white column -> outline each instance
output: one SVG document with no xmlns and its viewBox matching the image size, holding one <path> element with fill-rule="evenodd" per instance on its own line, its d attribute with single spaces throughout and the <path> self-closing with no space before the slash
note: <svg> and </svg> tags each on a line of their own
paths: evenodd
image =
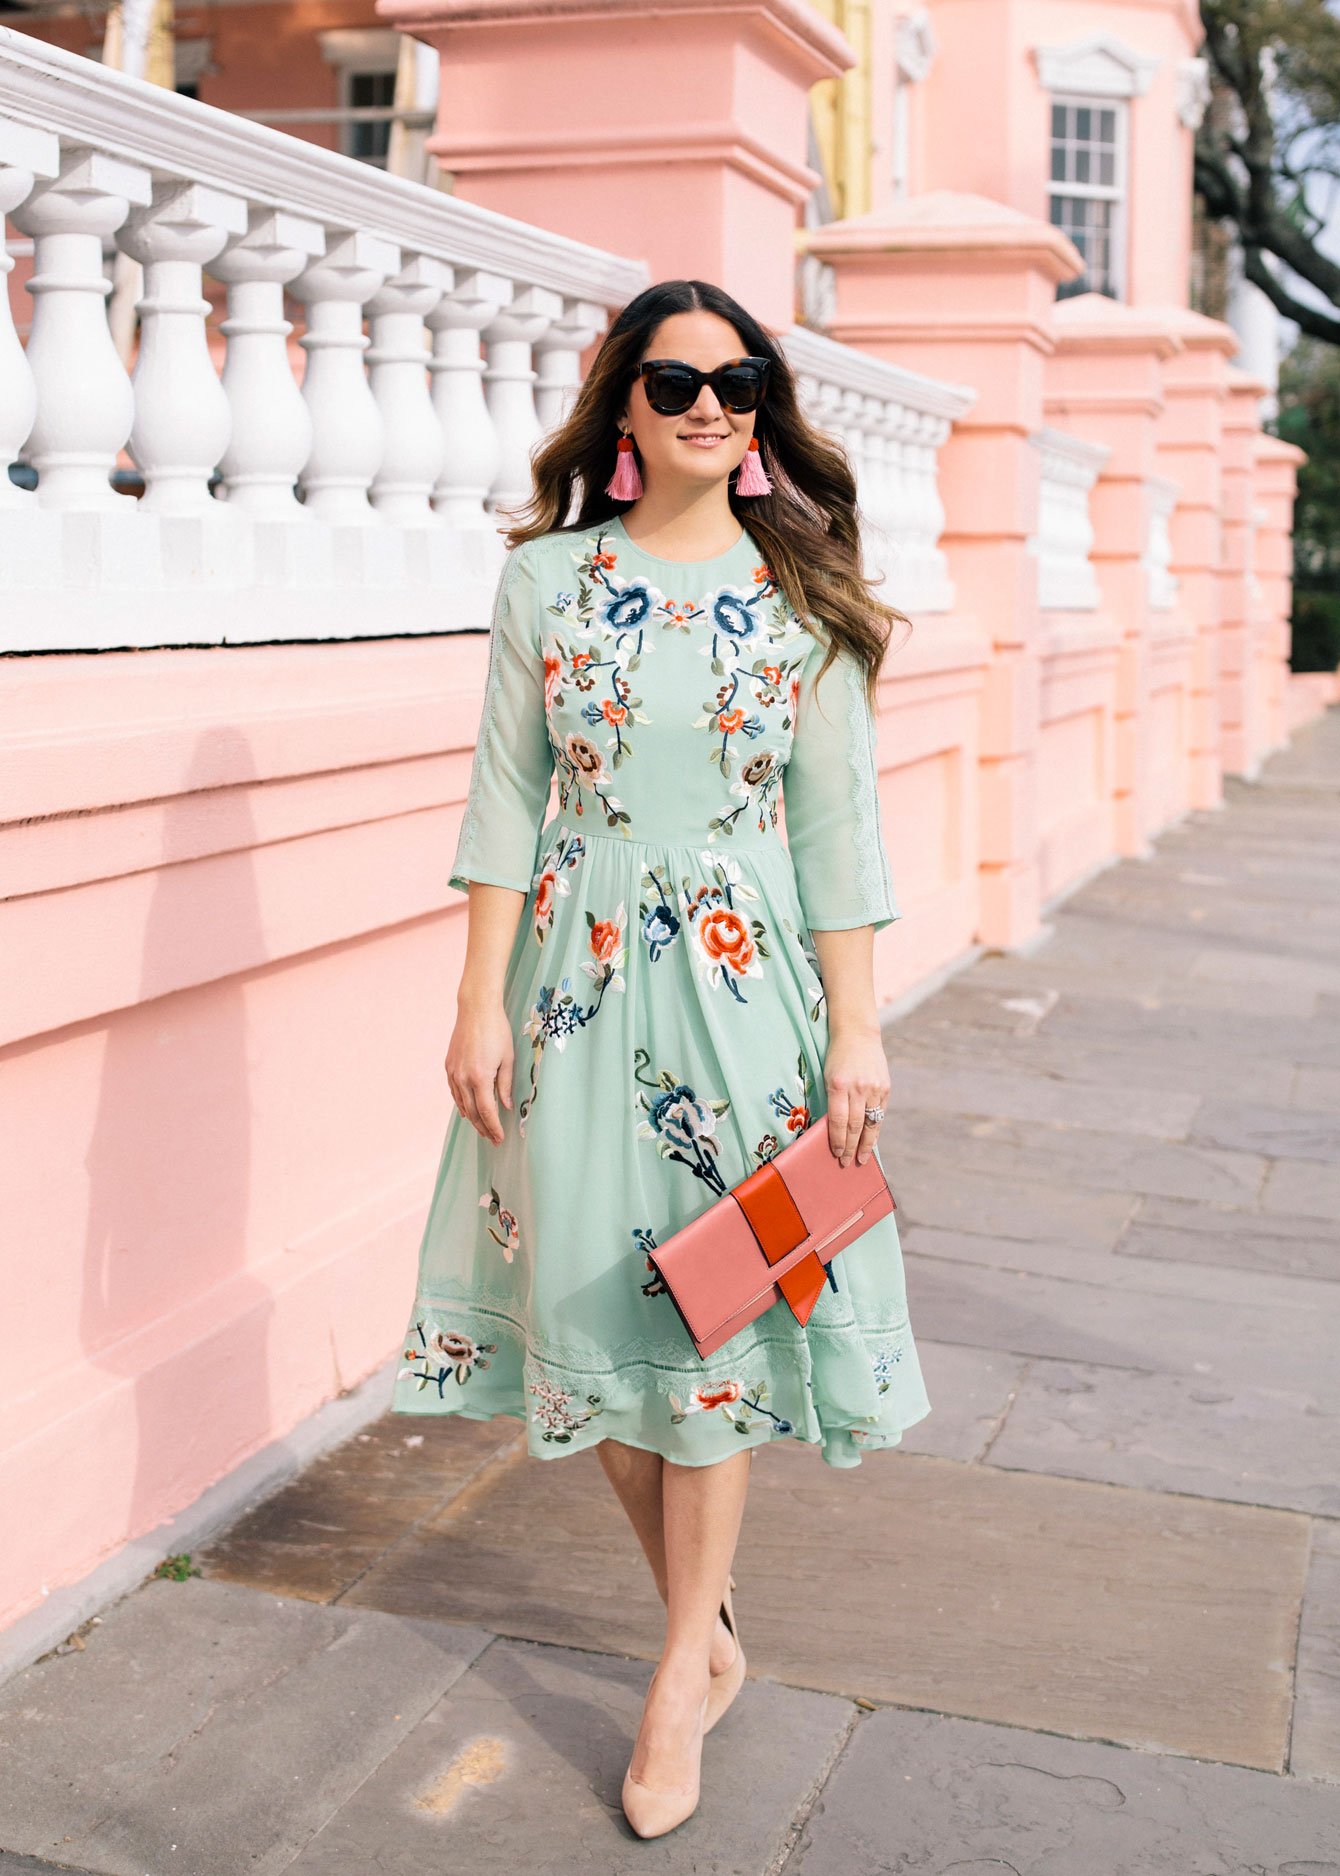
<svg viewBox="0 0 1340 1876">
<path fill-rule="evenodd" d="M 125 500 L 110 487 L 109 474 L 134 422 L 134 400 L 130 380 L 118 356 L 109 331 L 103 302 L 111 289 L 103 270 L 102 241 L 124 222 L 131 203 L 147 204 L 153 196 L 149 169 L 83 148 L 66 154 L 57 179 L 38 183 L 9 219 L 35 242 L 35 271 L 28 288 L 35 300 L 27 357 L 37 388 L 37 411 L 25 454 L 39 475 L 38 502 L 63 510 L 113 509 Z"/>
<path fill-rule="evenodd" d="M 536 374 L 532 367 L 532 348 L 563 311 L 563 296 L 540 287 L 526 287 L 490 322 L 484 333 L 488 362 L 484 380 L 486 399 L 495 425 L 499 450 L 499 465 L 491 491 L 490 507 L 503 510 L 526 500 L 532 491 L 531 451 L 542 435 L 534 398 Z"/>
<path fill-rule="evenodd" d="M 580 365 L 582 353 L 605 328 L 607 317 L 604 307 L 574 299 L 566 299 L 561 315 L 534 344 L 537 371 L 535 395 L 538 420 L 543 433 L 555 428 L 567 417 L 583 380 Z"/>
<path fill-rule="evenodd" d="M 326 238 L 320 224 L 290 213 L 253 207 L 247 233 L 227 246 L 208 270 L 228 287 L 228 316 L 219 328 L 228 340 L 222 379 L 232 416 L 231 437 L 219 461 L 225 497 L 239 508 L 254 515 L 301 519 L 306 511 L 296 498 L 295 484 L 313 444 L 311 416 L 292 372 L 286 341 L 293 328 L 283 315 L 284 284 L 297 276 L 311 256 L 323 253 Z"/>
<path fill-rule="evenodd" d="M 140 342 L 132 377 L 136 408 L 129 449 L 145 480 L 144 509 L 173 515 L 211 512 L 210 479 L 227 445 L 231 425 L 228 400 L 209 355 L 204 321 L 211 308 L 201 291 L 202 264 L 220 252 L 230 234 L 242 234 L 247 228 L 247 204 L 243 198 L 197 183 L 158 182 L 152 205 L 132 211 L 116 238 L 118 246 L 145 268 L 145 292 L 139 302 Z"/>
<path fill-rule="evenodd" d="M 325 521 L 367 524 L 377 519 L 366 495 L 381 459 L 385 439 L 381 415 L 367 381 L 362 355 L 368 343 L 362 331 L 363 305 L 400 266 L 400 248 L 394 243 L 363 231 L 338 236 L 322 258 L 311 263 L 291 286 L 292 294 L 307 305 L 307 329 L 300 342 L 308 357 L 302 392 L 312 418 L 314 442 L 300 481 L 309 511 Z"/>
<path fill-rule="evenodd" d="M 489 525 L 484 505 L 499 468 L 499 450 L 494 422 L 483 393 L 484 364 L 479 335 L 512 296 L 512 283 L 500 275 L 457 270 L 454 288 L 431 311 L 426 322 L 433 335 L 433 355 L 430 365 L 433 406 L 444 437 L 444 459 L 434 492 L 434 509 L 453 527 L 484 527 Z"/>
<path fill-rule="evenodd" d="M 452 270 L 445 263 L 417 254 L 368 301 L 372 345 L 367 355 L 370 385 L 383 419 L 385 447 L 371 490 L 372 504 L 385 520 L 398 524 L 433 525 L 436 519 L 429 502 L 445 455 L 444 439 L 429 389 L 425 319 L 453 283 Z"/>
<path fill-rule="evenodd" d="M 32 371 L 13 324 L 7 278 L 14 264 L 0 239 L 0 507 L 20 506 L 32 499 L 31 494 L 16 487 L 8 475 L 8 465 L 16 459 L 31 429 L 37 408 L 37 391 Z M 52 133 L 0 118 L 0 237 L 5 216 L 30 194 L 36 176 L 54 177 L 59 171 L 59 144 Z"/>
</svg>

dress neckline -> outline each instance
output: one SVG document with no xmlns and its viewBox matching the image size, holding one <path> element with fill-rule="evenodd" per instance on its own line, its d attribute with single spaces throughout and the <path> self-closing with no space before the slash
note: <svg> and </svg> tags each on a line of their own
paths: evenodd
<svg viewBox="0 0 1340 1876">
<path fill-rule="evenodd" d="M 661 567 L 680 569 L 696 569 L 714 566 L 733 559 L 752 538 L 744 526 L 738 540 L 722 553 L 705 559 L 691 560 L 674 560 L 653 554 L 631 538 L 623 524 L 622 514 L 614 518 L 612 525 L 619 535 L 626 548 Z"/>
</svg>

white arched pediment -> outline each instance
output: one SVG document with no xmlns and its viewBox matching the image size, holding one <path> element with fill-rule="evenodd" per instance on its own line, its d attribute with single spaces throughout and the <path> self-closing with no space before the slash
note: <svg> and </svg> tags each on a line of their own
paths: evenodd
<svg viewBox="0 0 1340 1876">
<path fill-rule="evenodd" d="M 1139 54 L 1112 33 L 1102 32 L 1083 37 L 1063 46 L 1035 46 L 1034 55 L 1041 84 L 1048 91 L 1124 99 L 1145 94 L 1161 60 Z"/>
</svg>

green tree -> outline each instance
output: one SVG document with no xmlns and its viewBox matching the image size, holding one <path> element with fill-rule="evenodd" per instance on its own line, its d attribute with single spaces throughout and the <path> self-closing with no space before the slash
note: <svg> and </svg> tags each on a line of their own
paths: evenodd
<svg viewBox="0 0 1340 1876">
<path fill-rule="evenodd" d="M 1305 336 L 1282 362 L 1279 387 L 1279 411 L 1273 427 L 1277 435 L 1307 451 L 1308 461 L 1300 466 L 1294 520 L 1294 576 L 1292 668 L 1297 671 L 1334 670 L 1340 662 L 1340 352 L 1333 346 Z"/>
</svg>

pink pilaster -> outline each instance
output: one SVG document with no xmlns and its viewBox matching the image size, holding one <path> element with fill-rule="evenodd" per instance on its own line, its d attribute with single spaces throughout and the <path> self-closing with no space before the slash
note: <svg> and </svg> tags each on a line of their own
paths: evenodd
<svg viewBox="0 0 1340 1876">
<path fill-rule="evenodd" d="M 1025 545 L 1037 522 L 1040 456 L 1027 439 L 1043 425 L 1044 365 L 1052 345 L 1055 284 L 1079 272 L 1079 258 L 1069 241 L 1048 225 L 980 197 L 936 192 L 902 202 L 882 213 L 811 230 L 807 245 L 834 268 L 836 305 L 831 336 L 894 362 L 979 389 L 978 401 L 940 451 L 940 487 L 947 520 L 942 538 L 963 612 L 979 621 L 994 650 L 983 694 L 981 761 L 981 940 L 993 946 L 1015 946 L 1038 930 L 1040 900 L 1036 774 L 1039 710 L 1039 618 L 1036 559 Z"/>
<path fill-rule="evenodd" d="M 1113 824 L 1118 852 L 1134 855 L 1147 851 L 1149 835 L 1169 817 L 1169 796 L 1185 795 L 1176 772 L 1183 756 L 1180 699 L 1166 700 L 1160 693 L 1189 680 L 1158 635 L 1149 554 L 1154 518 L 1158 422 L 1163 410 L 1162 366 L 1180 347 L 1160 319 L 1093 293 L 1058 302 L 1055 312 L 1056 348 L 1047 365 L 1045 404 L 1048 421 L 1061 431 L 1107 447 L 1111 452 L 1090 497 L 1090 516 L 1096 538 L 1090 555 L 1100 586 L 1105 614 L 1117 622 L 1120 635 L 1114 700 Z M 1176 748 L 1161 746 L 1175 736 Z"/>
<path fill-rule="evenodd" d="M 1181 306 L 1153 308 L 1182 346 L 1164 365 L 1164 409 L 1157 434 L 1159 471 L 1178 485 L 1177 506 L 1171 521 L 1172 571 L 1180 585 L 1180 602 L 1195 632 L 1190 705 L 1186 729 L 1189 764 L 1189 807 L 1209 808 L 1221 802 L 1223 766 L 1220 739 L 1219 627 L 1221 612 L 1222 516 L 1221 455 L 1229 357 L 1238 349 L 1238 339 L 1230 327 Z"/>
<path fill-rule="evenodd" d="M 426 145 L 453 177 L 457 197 L 647 263 L 653 280 L 697 276 L 721 285 L 770 326 L 789 326 L 794 310 L 794 235 L 799 208 L 821 179 L 807 163 L 808 93 L 815 81 L 838 75 L 855 62 L 844 37 L 803 0 L 661 0 L 652 8 L 640 0 L 378 0 L 378 15 L 440 49 L 441 77 L 437 127 Z"/>
<path fill-rule="evenodd" d="M 1266 749 L 1277 748 L 1286 740 L 1290 730 L 1287 699 L 1291 640 L 1292 578 L 1293 565 L 1292 532 L 1298 467 L 1307 458 L 1302 450 L 1272 435 L 1258 434 L 1255 447 L 1255 496 L 1259 518 L 1256 536 L 1255 566 L 1261 619 L 1256 676 L 1253 681 L 1261 697 Z"/>
<path fill-rule="evenodd" d="M 1222 536 L 1220 646 L 1220 701 L 1222 761 L 1226 774 L 1255 775 L 1266 745 L 1264 710 L 1254 679 L 1262 623 L 1254 566 L 1257 519 L 1254 490 L 1257 441 L 1260 435 L 1259 402 L 1267 387 L 1244 371 L 1229 366 L 1223 424 L 1222 469 Z"/>
</svg>

